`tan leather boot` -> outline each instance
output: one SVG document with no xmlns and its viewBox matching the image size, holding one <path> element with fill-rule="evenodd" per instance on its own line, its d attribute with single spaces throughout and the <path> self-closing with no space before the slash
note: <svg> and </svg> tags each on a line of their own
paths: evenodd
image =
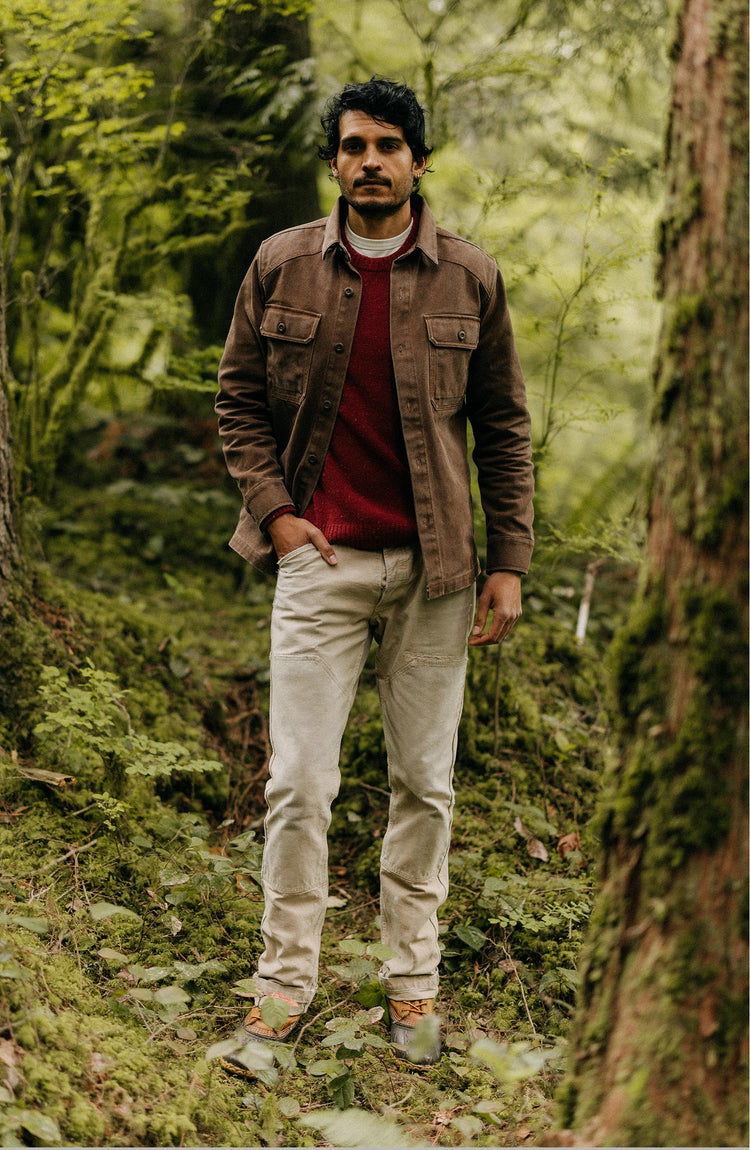
<svg viewBox="0 0 750 1150">
<path fill-rule="evenodd" d="M 255 1005 L 246 1017 L 237 1035 L 238 1042 L 241 1047 L 250 1043 L 286 1042 L 296 1028 L 301 1018 L 301 1013 L 290 1014 L 282 1026 L 276 1029 L 268 1026 L 262 1019 L 260 1005 Z M 219 1058 L 220 1065 L 230 1073 L 247 1077 L 254 1077 L 253 1073 L 234 1055 L 228 1054 Z"/>
<path fill-rule="evenodd" d="M 439 1034 L 435 1043 L 428 1051 L 418 1054 L 412 1054 L 409 1049 L 414 1036 L 414 1030 L 422 1018 L 434 1013 L 434 999 L 414 1000 L 388 1000 L 391 1022 L 391 1042 L 396 1048 L 398 1055 L 415 1065 L 431 1065 L 437 1063 L 441 1056 L 441 1044 Z"/>
</svg>

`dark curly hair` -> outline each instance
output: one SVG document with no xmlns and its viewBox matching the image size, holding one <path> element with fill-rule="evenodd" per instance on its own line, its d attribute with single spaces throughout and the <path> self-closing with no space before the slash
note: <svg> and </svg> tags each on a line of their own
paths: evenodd
<svg viewBox="0 0 750 1150">
<path fill-rule="evenodd" d="M 413 91 L 405 85 L 374 76 L 367 82 L 346 84 L 342 90 L 328 101 L 321 122 L 326 135 L 326 143 L 318 147 L 319 158 L 329 161 L 336 157 L 340 141 L 339 124 L 341 115 L 348 111 L 362 111 L 378 121 L 401 127 L 415 161 L 426 160 L 433 149 L 425 143 L 425 120 L 423 111 Z"/>
</svg>

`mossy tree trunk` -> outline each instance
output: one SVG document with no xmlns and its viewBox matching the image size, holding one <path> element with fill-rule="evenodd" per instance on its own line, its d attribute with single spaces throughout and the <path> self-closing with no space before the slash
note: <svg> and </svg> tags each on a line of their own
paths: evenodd
<svg viewBox="0 0 750 1150">
<path fill-rule="evenodd" d="M 673 54 L 675 67 L 666 159 L 667 205 L 661 229 L 659 284 L 664 303 L 664 319 L 656 370 L 657 456 L 650 483 L 648 549 L 638 600 L 612 652 L 619 735 L 599 822 L 604 852 L 602 886 L 585 947 L 570 1069 L 563 1091 L 565 1124 L 575 1130 L 576 1145 L 747 1146 L 747 697 L 746 664 L 747 450 L 747 290 L 746 7 L 740 0 L 682 0 L 676 20 Z"/>
<path fill-rule="evenodd" d="M 15 527 L 14 477 L 10 433 L 8 402 L 3 382 L 0 378 L 0 607 L 5 600 L 15 570 L 18 554 Z"/>
</svg>

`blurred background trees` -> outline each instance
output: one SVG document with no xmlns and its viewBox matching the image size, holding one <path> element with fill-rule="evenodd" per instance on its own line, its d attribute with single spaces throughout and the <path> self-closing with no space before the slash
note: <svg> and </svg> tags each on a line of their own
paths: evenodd
<svg viewBox="0 0 750 1150">
<path fill-rule="evenodd" d="M 164 393 L 211 392 L 218 352 L 241 278 L 262 236 L 328 210 L 336 191 L 315 155 L 318 113 L 326 96 L 344 81 L 382 73 L 407 80 L 425 103 L 435 153 L 425 191 L 440 220 L 493 252 L 505 273 L 534 409 L 542 542 L 559 558 L 561 539 L 572 551 L 625 553 L 632 528 L 628 517 L 647 455 L 646 378 L 655 326 L 649 248 L 655 216 L 665 69 L 660 46 L 666 17 L 662 0 L 613 4 L 520 0 L 357 0 L 242 3 L 237 0 L 194 0 L 192 4 L 11 0 L 4 10 L 1 71 L 2 186 L 0 371 L 9 396 L 19 491 L 48 493 L 83 404 L 107 416 L 164 402 Z"/>
</svg>

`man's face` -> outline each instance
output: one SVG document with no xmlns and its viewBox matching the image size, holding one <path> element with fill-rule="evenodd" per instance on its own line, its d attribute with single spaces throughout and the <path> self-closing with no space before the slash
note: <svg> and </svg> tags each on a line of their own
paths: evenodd
<svg viewBox="0 0 750 1150">
<path fill-rule="evenodd" d="M 403 128 L 377 121 L 363 111 L 345 111 L 339 119 L 340 140 L 336 157 L 331 162 L 332 173 L 339 182 L 341 193 L 350 206 L 363 217 L 384 217 L 397 214 L 410 197 L 414 180 L 423 174 L 426 164 L 425 160 L 415 161 L 410 148 L 404 139 Z"/>
</svg>

